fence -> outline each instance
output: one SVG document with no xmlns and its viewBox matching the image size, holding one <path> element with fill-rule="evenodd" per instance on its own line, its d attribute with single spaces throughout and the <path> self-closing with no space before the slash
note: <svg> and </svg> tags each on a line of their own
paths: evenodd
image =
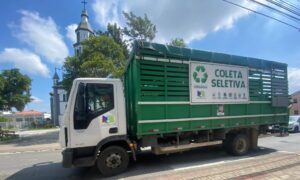
<svg viewBox="0 0 300 180">
<path fill-rule="evenodd" d="M 21 121 L 23 122 L 0 122 L 0 127 L 1 125 L 2 129 L 26 129 L 31 128 L 35 125 L 29 122 L 25 122 Z"/>
</svg>

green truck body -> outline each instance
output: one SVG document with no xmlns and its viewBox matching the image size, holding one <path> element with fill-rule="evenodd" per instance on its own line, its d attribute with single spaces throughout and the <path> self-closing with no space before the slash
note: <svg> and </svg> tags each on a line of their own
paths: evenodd
<svg viewBox="0 0 300 180">
<path fill-rule="evenodd" d="M 190 49 L 145 42 L 135 44 L 134 50 L 129 62 L 124 78 L 125 93 L 128 127 L 128 135 L 139 138 L 145 135 L 170 133 L 181 131 L 194 131 L 225 128 L 233 128 L 246 126 L 279 124 L 285 126 L 288 122 L 288 96 L 287 65 L 283 63 L 253 58 Z M 241 103 L 216 103 L 190 104 L 190 62 L 214 63 L 226 65 L 241 66 L 248 69 L 248 82 L 249 98 L 247 102 Z M 222 116 L 218 115 L 218 109 L 222 104 L 223 112 Z"/>
<path fill-rule="evenodd" d="M 269 125 L 285 127 L 288 123 L 288 97 L 287 64 L 264 60 L 176 47 L 146 42 L 136 42 L 122 80 L 109 78 L 79 78 L 74 80 L 60 130 L 60 143 L 63 149 L 63 167 L 83 167 L 96 165 L 100 172 L 107 177 L 125 171 L 130 161 L 130 156 L 134 161 L 138 158 L 137 154 L 143 152 L 143 147 L 151 147 L 151 151 L 157 155 L 186 151 L 194 148 L 222 144 L 227 153 L 238 156 L 246 154 L 249 150 L 256 149 L 258 144 L 258 135 L 265 132 Z"/>
</svg>

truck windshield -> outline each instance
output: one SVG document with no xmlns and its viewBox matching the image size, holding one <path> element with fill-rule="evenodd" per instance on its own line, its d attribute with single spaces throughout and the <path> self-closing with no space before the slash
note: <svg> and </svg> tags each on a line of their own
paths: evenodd
<svg viewBox="0 0 300 180">
<path fill-rule="evenodd" d="M 74 113 L 74 128 L 77 129 L 86 129 L 92 120 L 101 115 L 113 109 L 114 107 L 114 100 L 113 85 L 111 84 L 101 84 L 89 83 L 85 85 L 84 90 L 81 90 L 82 87 L 78 86 L 78 92 L 76 98 Z"/>
</svg>

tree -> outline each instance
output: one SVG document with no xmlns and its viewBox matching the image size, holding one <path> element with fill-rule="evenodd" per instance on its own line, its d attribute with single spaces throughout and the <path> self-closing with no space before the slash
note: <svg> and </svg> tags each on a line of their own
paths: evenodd
<svg viewBox="0 0 300 180">
<path fill-rule="evenodd" d="M 92 37 L 87 40 L 83 42 L 83 52 L 79 56 L 69 57 L 66 60 L 64 66 L 65 72 L 63 81 L 63 85 L 66 90 L 69 91 L 71 87 L 72 83 L 75 78 L 82 77 L 106 77 L 111 74 L 115 77 L 120 77 L 123 75 L 125 67 L 126 59 L 124 55 L 122 47 L 118 44 L 111 38 L 106 36 L 100 36 L 96 37 Z"/>
<path fill-rule="evenodd" d="M 18 69 L 13 69 L 9 70 L 4 70 L 0 75 L 0 109 L 3 110 L 10 110 L 15 107 L 18 111 L 22 111 L 25 107 L 26 104 L 30 102 L 30 98 L 31 94 L 30 95 L 31 83 L 31 79 L 26 75 L 21 74 Z"/>
<path fill-rule="evenodd" d="M 128 13 L 123 11 L 123 14 L 127 20 L 126 24 L 127 24 L 128 27 L 125 27 L 123 30 L 124 34 L 130 37 L 131 40 L 137 40 L 152 41 L 155 37 L 157 30 L 156 31 L 156 26 L 152 24 L 147 15 L 145 13 L 144 17 L 140 17 L 133 14 L 132 12 Z"/>
<path fill-rule="evenodd" d="M 123 31 L 116 23 L 112 24 L 108 23 L 107 27 L 107 31 L 101 32 L 103 31 L 99 31 L 95 33 L 101 36 L 105 36 L 110 37 L 118 44 L 123 48 L 123 51 L 126 58 L 130 57 L 129 56 L 129 52 L 127 46 L 127 41 L 122 37 L 124 36 Z"/>
<path fill-rule="evenodd" d="M 176 39 L 172 39 L 171 41 L 168 45 L 174 46 L 182 48 L 187 47 L 187 46 L 183 39 L 181 38 L 174 38 Z"/>
<path fill-rule="evenodd" d="M 81 62 L 77 56 L 70 57 L 70 56 L 66 58 L 66 62 L 65 60 L 63 67 L 64 69 L 64 74 L 62 82 L 63 88 L 69 92 L 70 90 L 74 79 L 80 77 L 79 72 L 80 67 L 81 63 Z"/>
</svg>

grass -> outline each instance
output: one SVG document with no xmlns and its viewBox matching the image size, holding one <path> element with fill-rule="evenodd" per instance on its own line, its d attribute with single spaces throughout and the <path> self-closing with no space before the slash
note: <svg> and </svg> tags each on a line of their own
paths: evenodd
<svg viewBox="0 0 300 180">
<path fill-rule="evenodd" d="M 48 126 L 46 127 L 35 127 L 37 128 L 33 127 L 28 129 L 29 130 L 42 130 L 51 129 L 55 129 L 57 128 L 52 126 Z"/>
<path fill-rule="evenodd" d="M 17 131 L 19 129 L 13 128 L 2 128 L 2 130 Z"/>
<path fill-rule="evenodd" d="M 0 122 L 9 122 L 10 120 L 4 117 L 0 117 Z"/>
<path fill-rule="evenodd" d="M 0 137 L 0 142 L 8 142 L 14 140 L 18 138 L 18 136 L 7 136 L 5 137 Z"/>
</svg>

